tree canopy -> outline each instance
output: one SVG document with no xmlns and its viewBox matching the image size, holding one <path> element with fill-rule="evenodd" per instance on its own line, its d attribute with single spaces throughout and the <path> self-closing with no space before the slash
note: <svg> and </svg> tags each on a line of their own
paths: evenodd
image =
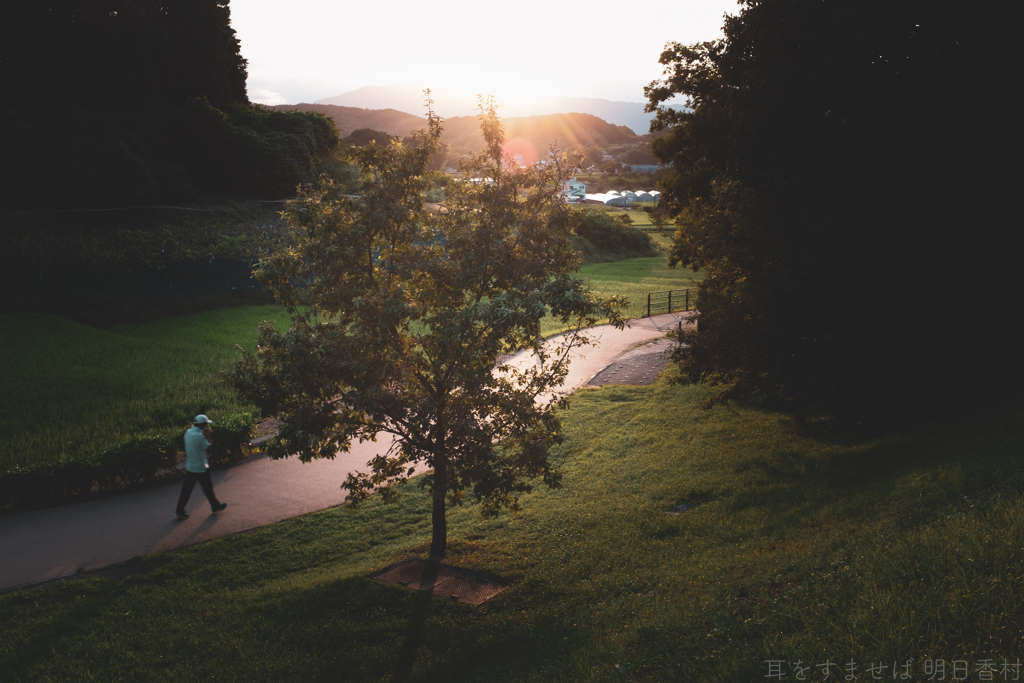
<svg viewBox="0 0 1024 683">
<path fill-rule="evenodd" d="M 93 208 L 219 197 L 276 198 L 293 195 L 296 184 L 315 178 L 315 168 L 335 144 L 337 135 L 329 119 L 312 113 L 288 115 L 250 106 L 246 93 L 246 63 L 231 24 L 227 0 L 57 0 L 53 2 L 4 3 L 0 9 L 0 80 L 5 86 L 0 116 L 3 168 L 0 180 L 0 204 L 7 208 Z"/>
<path fill-rule="evenodd" d="M 518 498 L 536 479 L 557 487 L 561 478 L 549 451 L 561 438 L 558 411 L 564 402 L 550 392 L 565 378 L 568 349 L 587 342 L 585 334 L 573 331 L 552 347 L 542 344 L 539 320 L 548 311 L 576 331 L 604 316 L 621 325 L 620 301 L 600 299 L 572 274 L 580 259 L 570 246 L 574 216 L 557 195 L 576 162 L 553 154 L 547 168 L 520 170 L 502 156 L 503 128 L 492 103 L 484 102 L 481 125 L 487 148 L 462 163 L 464 180 L 448 183 L 444 211 L 429 211 L 424 202 L 429 163 L 439 147 L 441 122 L 430 113 L 427 128 L 408 142 L 344 148 L 349 160 L 363 172 L 357 198 L 345 194 L 327 178 L 308 188 L 285 211 L 290 231 L 289 245 L 263 259 L 256 274 L 290 312 L 291 326 L 285 331 L 264 323 L 255 354 L 245 352 L 230 378 L 236 388 L 268 413 L 282 416 L 279 436 L 268 446 L 272 457 L 331 458 L 357 440 L 394 439 L 394 444 L 368 463 L 369 472 L 351 474 L 345 487 L 356 504 L 378 489 L 385 497 L 395 495 L 417 466 L 430 469 L 422 481 L 432 492 L 432 553 L 443 556 L 447 538 L 446 505 L 458 505 L 471 492 L 487 514 L 518 506 Z M 522 348 L 536 354 L 539 364 L 519 371 L 501 360 Z"/>
<path fill-rule="evenodd" d="M 1014 60 L 1006 6 L 988 1 L 959 6 L 919 1 L 892 4 L 878 0 L 747 0 L 737 16 L 726 17 L 723 40 L 690 45 L 669 44 L 661 56 L 666 76 L 647 87 L 648 111 L 659 110 L 652 129 L 670 131 L 652 141 L 653 153 L 673 166 L 665 172 L 662 205 L 670 210 L 678 225 L 670 262 L 707 270 L 698 295 L 698 325 L 677 352 L 686 379 L 724 382 L 731 396 L 787 402 L 802 409 L 866 415 L 975 400 L 1018 384 L 1023 374 L 1006 307 L 1018 287 L 1006 243 L 1013 173 L 1007 173 L 1006 154 L 1020 148 L 1019 126 L 1010 119 Z M 658 106 L 679 94 L 689 100 L 692 113 Z"/>
</svg>

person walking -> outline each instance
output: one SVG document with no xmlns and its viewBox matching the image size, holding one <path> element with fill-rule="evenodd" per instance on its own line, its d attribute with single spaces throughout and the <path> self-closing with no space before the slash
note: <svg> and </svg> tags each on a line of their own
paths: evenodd
<svg viewBox="0 0 1024 683">
<path fill-rule="evenodd" d="M 200 414 L 195 417 L 193 426 L 186 433 L 184 438 L 186 455 L 185 476 L 176 509 L 175 518 L 181 521 L 189 517 L 185 509 L 196 482 L 198 481 L 212 508 L 212 512 L 216 513 L 226 508 L 227 504 L 218 501 L 214 493 L 207 455 L 207 450 L 213 442 L 211 426 L 212 422 L 206 415 Z"/>
</svg>

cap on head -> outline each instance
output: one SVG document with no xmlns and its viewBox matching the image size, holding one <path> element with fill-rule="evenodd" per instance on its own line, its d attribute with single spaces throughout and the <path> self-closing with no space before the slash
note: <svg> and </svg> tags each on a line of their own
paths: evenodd
<svg viewBox="0 0 1024 683">
<path fill-rule="evenodd" d="M 212 420 L 210 420 L 205 414 L 200 414 L 195 417 L 194 422 L 196 424 L 212 424 Z"/>
</svg>

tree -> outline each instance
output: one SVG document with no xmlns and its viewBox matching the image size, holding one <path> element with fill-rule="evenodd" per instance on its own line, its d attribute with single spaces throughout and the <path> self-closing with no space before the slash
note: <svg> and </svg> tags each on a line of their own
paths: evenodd
<svg viewBox="0 0 1024 683">
<path fill-rule="evenodd" d="M 373 143 L 380 145 L 386 145 L 395 137 L 385 132 L 369 128 L 360 128 L 353 131 L 341 141 L 349 145 L 360 146 L 364 146 Z"/>
<path fill-rule="evenodd" d="M 487 515 L 519 507 L 518 498 L 538 478 L 548 486 L 559 486 L 562 477 L 551 460 L 551 447 L 561 440 L 559 411 L 565 400 L 550 394 L 565 378 L 568 350 L 589 340 L 580 330 L 604 317 L 621 326 L 620 300 L 599 298 L 572 274 L 579 261 L 570 244 L 574 216 L 557 195 L 576 163 L 553 154 L 547 168 L 520 171 L 502 159 L 503 127 L 492 102 L 483 101 L 481 127 L 488 147 L 462 164 L 463 177 L 486 180 L 449 184 L 445 211 L 427 212 L 422 197 L 428 165 L 439 147 L 440 120 L 429 112 L 427 129 L 414 135 L 411 143 L 348 149 L 351 161 L 363 171 L 359 199 L 344 196 L 326 177 L 286 208 L 291 244 L 262 260 L 256 275 L 290 313 L 291 327 L 281 332 L 271 323 L 262 324 L 256 354 L 245 352 L 229 378 L 241 394 L 282 419 L 278 437 L 268 449 L 272 457 L 329 458 L 350 447 L 353 439 L 374 440 L 380 435 L 394 436 L 394 445 L 368 463 L 370 473 L 352 473 L 344 485 L 353 504 L 364 500 L 375 490 L 390 500 L 419 464 L 431 469 L 422 480 L 432 493 L 432 555 L 443 556 L 447 542 L 446 505 L 459 505 L 470 491 Z M 543 346 L 539 321 L 548 311 L 572 331 L 551 349 Z M 542 362 L 529 370 L 517 370 L 499 362 L 502 357 L 520 349 L 530 349 Z"/>
<path fill-rule="evenodd" d="M 620 157 L 621 161 L 629 165 L 649 164 L 650 165 L 657 164 L 658 160 L 652 155 L 648 146 L 644 145 L 640 147 L 635 147 L 628 150 Z"/>
<path fill-rule="evenodd" d="M 664 233 L 666 224 L 669 219 L 669 215 L 667 211 L 659 206 L 652 209 L 648 214 L 652 224 L 659 233 Z"/>
<path fill-rule="evenodd" d="M 602 149 L 594 145 L 588 145 L 583 147 L 581 152 L 585 159 L 585 164 L 588 168 L 602 163 L 604 159 L 604 153 Z"/>
<path fill-rule="evenodd" d="M 653 152 L 666 163 L 661 204 L 676 218 L 677 232 L 669 260 L 708 272 L 697 293 L 698 329 L 687 334 L 677 354 L 688 380 L 722 382 L 731 396 L 784 401 L 803 409 L 877 417 L 916 406 L 957 405 L 1018 384 L 1023 372 L 1005 310 L 1011 300 L 1013 263 L 1003 244 L 1013 188 L 1004 167 L 1007 150 L 1020 150 L 1020 127 L 1012 118 L 1007 83 L 1014 81 L 1011 21 L 1000 4 L 986 0 L 965 11 L 939 3 L 882 1 L 748 0 L 737 16 L 726 17 L 723 40 L 686 46 L 670 43 L 661 56 L 666 76 L 647 87 L 648 111 L 659 110 L 652 129 L 670 131 L 652 141 Z M 968 321 L 952 345 L 941 322 L 955 309 Z M 692 113 L 658 107 L 676 94 L 688 98 Z M 943 104 L 951 83 L 958 85 L 958 107 Z"/>
</svg>

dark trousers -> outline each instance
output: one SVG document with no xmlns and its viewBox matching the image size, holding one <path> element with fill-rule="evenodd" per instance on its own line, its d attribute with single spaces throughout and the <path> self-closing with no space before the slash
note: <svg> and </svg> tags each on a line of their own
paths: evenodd
<svg viewBox="0 0 1024 683">
<path fill-rule="evenodd" d="M 214 510 L 219 506 L 219 502 L 214 494 L 211 476 L 209 470 L 199 473 L 186 471 L 176 510 L 177 514 L 185 514 L 185 507 L 190 497 L 196 482 L 198 481 L 207 499 Z"/>
</svg>

